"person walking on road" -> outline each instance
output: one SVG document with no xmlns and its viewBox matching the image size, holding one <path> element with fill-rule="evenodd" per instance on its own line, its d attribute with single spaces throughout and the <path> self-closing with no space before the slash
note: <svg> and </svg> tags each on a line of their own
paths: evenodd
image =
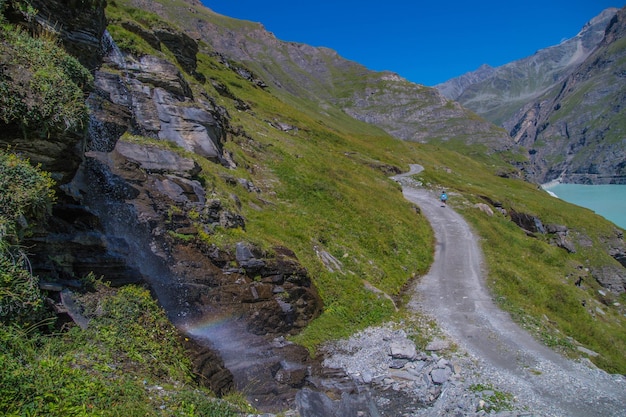
<svg viewBox="0 0 626 417">
<path fill-rule="evenodd" d="M 446 192 L 447 191 L 443 190 L 440 196 L 440 200 L 442 204 L 442 207 L 445 207 L 447 205 L 447 201 L 448 197 Z"/>
</svg>

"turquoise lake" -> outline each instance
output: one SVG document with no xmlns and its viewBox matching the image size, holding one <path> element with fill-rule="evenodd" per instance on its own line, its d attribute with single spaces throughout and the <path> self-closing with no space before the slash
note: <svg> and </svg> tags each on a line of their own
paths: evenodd
<svg viewBox="0 0 626 417">
<path fill-rule="evenodd" d="M 626 230 L 626 185 L 591 185 L 569 184 L 557 184 L 555 185 L 544 186 L 545 189 L 565 201 L 590 209 Z"/>
</svg>

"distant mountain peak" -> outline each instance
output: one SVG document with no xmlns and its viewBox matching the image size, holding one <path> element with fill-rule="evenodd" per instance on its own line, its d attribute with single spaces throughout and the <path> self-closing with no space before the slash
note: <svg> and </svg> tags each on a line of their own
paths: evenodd
<svg viewBox="0 0 626 417">
<path fill-rule="evenodd" d="M 601 26 L 605 21 L 611 20 L 620 9 L 612 7 L 610 8 L 604 9 L 601 13 L 593 18 L 585 24 L 579 33 L 585 32 L 588 28 Z"/>
<path fill-rule="evenodd" d="M 434 86 L 447 98 L 455 100 L 489 120 L 500 125 L 528 101 L 538 96 L 562 81 L 579 64 L 585 60 L 603 39 L 606 28 L 619 9 L 615 8 L 607 8 L 584 25 L 577 35 L 556 45 L 540 49 L 532 55 L 495 68 L 487 67 L 483 65 L 476 70 Z"/>
</svg>

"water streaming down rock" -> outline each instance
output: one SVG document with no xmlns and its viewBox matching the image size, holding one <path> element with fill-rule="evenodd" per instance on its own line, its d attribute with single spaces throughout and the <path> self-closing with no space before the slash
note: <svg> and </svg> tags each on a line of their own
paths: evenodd
<svg viewBox="0 0 626 417">
<path fill-rule="evenodd" d="M 165 259 L 156 255 L 153 251 L 151 233 L 146 222 L 138 222 L 138 214 L 135 207 L 128 202 L 137 196 L 138 192 L 127 182 L 112 173 L 105 162 L 115 147 L 119 138 L 131 126 L 132 114 L 132 96 L 127 87 L 126 58 L 109 33 L 105 29 L 101 42 L 105 62 L 120 70 L 115 73 L 97 69 L 95 76 L 94 89 L 89 95 L 87 103 L 91 110 L 88 128 L 87 146 L 85 158 L 71 184 L 65 187 L 65 191 L 81 201 L 85 210 L 95 215 L 102 229 L 101 239 L 109 252 L 115 254 L 127 266 L 126 273 L 132 275 L 126 282 L 148 282 L 158 298 L 172 320 L 185 313 L 177 292 L 177 282 L 167 267 Z"/>
<path fill-rule="evenodd" d="M 126 60 L 125 56 L 119 47 L 113 39 L 110 34 L 108 30 L 105 30 L 103 36 L 101 43 L 104 56 L 117 66 L 124 71 L 126 70 Z"/>
<path fill-rule="evenodd" d="M 159 302 L 172 320 L 177 320 L 179 316 L 184 315 L 184 301 L 179 299 L 179 287 L 176 280 L 168 269 L 164 259 L 157 256 L 152 249 L 152 240 L 151 233 L 146 224 L 138 221 L 135 207 L 125 201 L 136 196 L 136 191 L 124 181 L 112 174 L 105 165 L 89 154 L 76 180 L 83 183 L 82 192 L 84 205 L 98 216 L 107 237 L 113 242 L 118 242 L 124 253 L 126 263 L 141 276 L 142 280 L 148 283 L 155 294 Z"/>
<path fill-rule="evenodd" d="M 127 86 L 128 80 L 126 58 L 112 38 L 109 32 L 105 30 L 101 43 L 103 51 L 104 61 L 117 68 L 119 72 L 109 72 L 98 70 L 95 75 L 95 89 L 88 95 L 87 104 L 90 109 L 88 128 L 87 151 L 111 152 L 117 140 L 128 128 L 132 119 L 132 96 Z"/>
</svg>

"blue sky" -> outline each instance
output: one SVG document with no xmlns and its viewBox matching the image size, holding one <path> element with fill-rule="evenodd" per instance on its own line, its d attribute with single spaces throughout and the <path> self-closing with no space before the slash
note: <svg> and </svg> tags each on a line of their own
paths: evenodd
<svg viewBox="0 0 626 417">
<path fill-rule="evenodd" d="M 358 62 L 372 70 L 390 70 L 413 82 L 431 86 L 476 69 L 483 64 L 498 66 L 532 55 L 536 51 L 575 36 L 586 23 L 606 8 L 625 6 L 613 0 L 571 0 L 481 1 L 431 0 L 426 3 L 419 0 L 362 0 L 355 2 L 336 0 L 295 1 L 277 0 L 202 0 L 203 4 L 222 15 L 261 23 L 280 40 L 297 42 L 334 49 L 344 58 Z"/>
</svg>

